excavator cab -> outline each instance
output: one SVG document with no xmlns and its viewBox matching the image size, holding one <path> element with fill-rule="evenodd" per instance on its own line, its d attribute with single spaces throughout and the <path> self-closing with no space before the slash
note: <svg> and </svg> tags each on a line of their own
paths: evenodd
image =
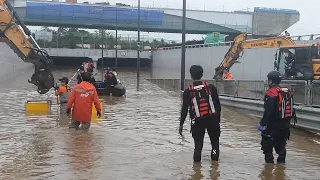
<svg viewBox="0 0 320 180">
<path fill-rule="evenodd" d="M 317 76 L 320 77 L 320 76 L 316 74 L 314 61 L 318 61 L 316 60 L 319 59 L 318 47 L 313 45 L 312 46 L 308 45 L 303 45 L 299 46 L 295 45 L 296 46 L 287 47 L 283 47 L 279 48 L 277 54 L 276 52 L 276 57 L 274 65 L 275 65 L 275 70 L 279 71 L 283 76 L 284 79 L 295 79 L 308 80 L 319 79 L 315 77 Z M 319 62 L 319 66 L 320 68 L 320 64 Z"/>
</svg>

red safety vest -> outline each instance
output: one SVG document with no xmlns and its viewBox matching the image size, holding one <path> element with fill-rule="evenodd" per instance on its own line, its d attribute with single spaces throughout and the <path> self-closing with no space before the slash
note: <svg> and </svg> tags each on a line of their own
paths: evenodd
<svg viewBox="0 0 320 180">
<path fill-rule="evenodd" d="M 211 90 L 209 86 L 208 87 L 208 82 L 204 82 L 204 80 L 201 85 L 193 86 L 195 85 L 190 85 L 188 88 L 191 98 L 191 111 L 193 114 L 195 119 L 201 119 L 205 117 L 210 116 L 214 114 L 216 114 L 216 112 L 212 98 L 211 94 Z"/>
<path fill-rule="evenodd" d="M 284 87 L 277 87 L 278 93 L 278 109 L 280 116 L 281 119 L 291 119 L 293 116 L 293 95 L 289 90 L 288 88 Z"/>
</svg>

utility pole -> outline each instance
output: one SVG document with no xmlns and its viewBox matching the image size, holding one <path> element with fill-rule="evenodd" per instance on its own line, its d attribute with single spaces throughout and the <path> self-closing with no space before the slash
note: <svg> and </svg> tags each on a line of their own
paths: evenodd
<svg viewBox="0 0 320 180">
<path fill-rule="evenodd" d="M 104 31 L 102 28 L 101 32 L 102 30 L 101 35 L 101 41 L 102 47 L 101 45 L 102 55 L 101 64 L 101 68 L 102 82 L 104 79 L 104 54 L 103 56 L 104 52 L 103 53 L 104 49 Z"/>
<path fill-rule="evenodd" d="M 138 44 L 137 51 L 137 90 L 139 90 L 139 79 L 140 73 L 139 75 L 140 71 L 139 73 L 140 69 L 140 0 L 138 0 L 138 39 L 137 46 Z"/>
<path fill-rule="evenodd" d="M 183 11 L 182 28 L 182 46 L 181 51 L 182 49 L 181 60 L 181 91 L 185 90 L 184 89 L 185 83 L 185 46 L 186 36 L 185 38 L 186 34 L 186 0 L 183 0 Z"/>
<path fill-rule="evenodd" d="M 115 64 L 116 69 L 118 65 L 118 7 L 116 7 L 116 51 Z"/>
</svg>

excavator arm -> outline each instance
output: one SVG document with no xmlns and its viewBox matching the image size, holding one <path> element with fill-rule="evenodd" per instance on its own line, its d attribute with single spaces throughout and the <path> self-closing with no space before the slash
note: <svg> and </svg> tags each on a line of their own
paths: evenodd
<svg viewBox="0 0 320 180">
<path fill-rule="evenodd" d="M 32 75 L 31 80 L 28 80 L 28 82 L 34 84 L 37 88 L 38 93 L 43 94 L 47 93 L 54 85 L 54 78 L 51 72 L 52 60 L 45 50 L 41 49 L 35 40 L 32 36 L 30 31 L 19 17 L 11 5 L 8 0 L 0 0 L 0 42 L 5 42 L 23 61 L 28 62 L 34 64 L 35 68 L 34 74 Z"/>
<path fill-rule="evenodd" d="M 247 34 L 239 34 L 234 40 L 230 48 L 226 54 L 223 60 L 215 70 L 215 74 L 213 78 L 218 80 L 222 80 L 223 79 L 223 75 L 225 70 L 229 71 L 233 64 L 238 63 L 239 63 L 238 59 L 243 55 L 244 49 L 250 49 L 271 48 L 278 48 L 284 46 L 294 45 L 296 43 L 292 40 L 284 37 L 278 36 L 280 37 L 274 37 L 261 39 L 257 39 L 247 40 Z"/>
</svg>

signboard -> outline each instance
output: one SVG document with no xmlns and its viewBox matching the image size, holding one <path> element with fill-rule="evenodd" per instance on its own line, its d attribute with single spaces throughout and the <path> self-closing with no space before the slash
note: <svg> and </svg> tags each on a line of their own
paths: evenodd
<svg viewBox="0 0 320 180">
<path fill-rule="evenodd" d="M 35 31 L 35 39 L 38 40 L 45 40 L 50 42 L 51 40 L 52 42 L 52 32 L 46 31 Z"/>
<path fill-rule="evenodd" d="M 207 34 L 207 37 L 205 39 L 205 44 L 216 44 L 225 42 L 225 34 L 221 34 L 218 32 L 214 32 L 210 34 Z"/>
</svg>

